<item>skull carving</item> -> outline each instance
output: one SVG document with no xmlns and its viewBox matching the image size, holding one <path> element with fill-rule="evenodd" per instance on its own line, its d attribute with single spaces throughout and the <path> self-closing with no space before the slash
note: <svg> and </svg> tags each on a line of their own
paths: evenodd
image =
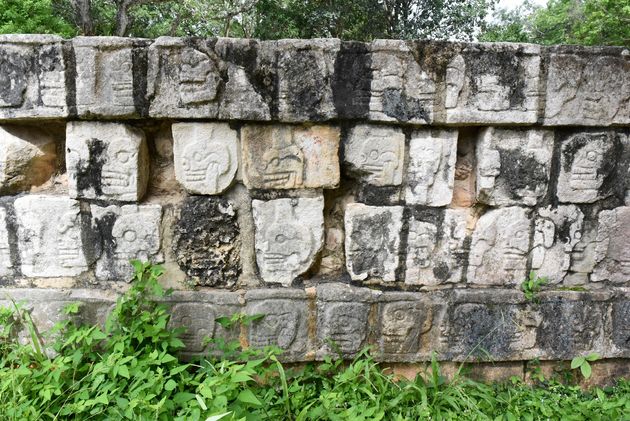
<svg viewBox="0 0 630 421">
<path fill-rule="evenodd" d="M 255 321 L 252 325 L 250 333 L 250 345 L 256 348 L 262 348 L 268 346 L 278 346 L 285 350 L 289 349 L 296 338 L 299 321 L 299 312 L 295 304 L 289 301 L 281 300 L 276 300 L 256 305 L 253 310 L 253 314 L 264 314 L 264 317 L 260 320 Z"/>
<path fill-rule="evenodd" d="M 396 172 L 400 164 L 400 151 L 398 146 L 395 142 L 391 142 L 390 139 L 382 137 L 375 137 L 366 140 L 361 147 L 359 167 L 370 174 L 373 181 L 379 182 L 382 185 L 395 184 Z"/>
<path fill-rule="evenodd" d="M 154 226 L 151 224 L 144 224 L 138 223 L 138 214 L 131 214 L 129 215 L 123 215 L 117 218 L 112 229 L 112 236 L 115 240 L 115 249 L 114 253 L 117 258 L 123 260 L 136 259 L 143 260 L 147 260 L 159 250 L 159 236 L 153 231 Z"/>
<path fill-rule="evenodd" d="M 203 184 L 211 187 L 212 191 L 219 191 L 219 184 L 220 178 L 230 170 L 231 158 L 229 150 L 226 145 L 218 142 L 213 142 L 205 144 L 198 143 L 192 143 L 185 148 L 182 157 L 182 165 L 186 182 L 193 184 Z"/>
<path fill-rule="evenodd" d="M 338 346 L 343 353 L 353 353 L 358 351 L 366 337 L 367 333 L 366 329 L 367 327 L 368 305 L 359 303 L 334 303 L 326 310 L 325 317 L 325 339 L 328 339 Z"/>
<path fill-rule="evenodd" d="M 421 268 L 428 268 L 431 264 L 432 253 L 436 245 L 436 239 L 437 229 L 435 225 L 424 222 L 417 222 L 413 224 L 409 233 L 409 237 L 408 242 L 410 251 L 412 255 L 412 259 L 414 266 Z"/>
<path fill-rule="evenodd" d="M 412 353 L 418 351 L 421 334 L 425 332 L 429 329 L 431 320 L 430 314 L 427 314 L 426 309 L 412 303 L 388 303 L 383 306 L 382 327 L 383 352 L 387 353 Z"/>
<path fill-rule="evenodd" d="M 79 215 L 75 212 L 67 212 L 61 216 L 58 227 L 57 251 L 57 255 L 60 261 L 62 267 L 70 268 L 80 264 L 81 255 L 80 248 L 79 248 L 82 243 L 80 236 L 80 231 L 76 228 L 79 221 Z"/>
<path fill-rule="evenodd" d="M 215 99 L 217 92 L 218 78 L 215 72 L 215 65 L 205 53 L 192 49 L 185 49 L 181 55 L 180 86 L 180 99 L 183 104 L 188 105 L 198 105 L 208 103 Z"/>
<path fill-rule="evenodd" d="M 138 151 L 129 148 L 122 139 L 117 139 L 107 143 L 107 161 L 104 163 L 101 174 L 102 189 L 104 194 L 119 195 L 130 194 L 134 194 L 138 182 L 135 178 L 136 170 L 138 163 Z"/>
</svg>

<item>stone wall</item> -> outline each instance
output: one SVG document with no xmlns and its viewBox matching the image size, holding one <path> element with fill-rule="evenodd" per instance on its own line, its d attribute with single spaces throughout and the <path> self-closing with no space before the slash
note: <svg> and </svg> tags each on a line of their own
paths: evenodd
<svg viewBox="0 0 630 421">
<path fill-rule="evenodd" d="M 442 360 L 458 361 L 479 357 L 497 361 L 556 360 L 596 351 L 606 358 L 630 358 L 630 59 L 630 51 L 621 48 L 541 47 L 535 45 L 376 41 L 368 44 L 335 40 L 297 40 L 77 38 L 65 41 L 52 36 L 0 36 L 0 274 L 3 293 L 30 302 L 34 319 L 45 327 L 56 320 L 65 302 L 82 301 L 85 321 L 101 322 L 132 275 L 129 259 L 151 260 L 166 267 L 165 283 L 177 290 L 169 300 L 174 324 L 191 328 L 184 338 L 190 354 L 203 352 L 203 336 L 231 336 L 214 319 L 236 312 L 267 316 L 236 334 L 242 342 L 257 346 L 276 344 L 287 350 L 285 358 L 292 361 L 316 360 L 331 352 L 327 339 L 334 340 L 346 357 L 371 344 L 384 362 L 423 362 L 436 350 Z M 550 279 L 550 287 L 532 302 L 520 292 L 520 284 L 530 271 Z"/>
</svg>

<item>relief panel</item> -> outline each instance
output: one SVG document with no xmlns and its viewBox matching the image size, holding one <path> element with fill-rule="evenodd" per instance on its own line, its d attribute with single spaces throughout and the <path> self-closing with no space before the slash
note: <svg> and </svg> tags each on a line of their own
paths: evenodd
<svg viewBox="0 0 630 421">
<path fill-rule="evenodd" d="M 296 352 L 302 352 L 306 350 L 307 335 L 306 322 L 306 311 L 307 305 L 305 301 L 301 300 L 277 299 L 267 299 L 260 302 L 254 302 L 248 309 L 248 315 L 265 315 L 262 319 L 253 321 L 249 328 L 249 345 L 257 350 L 269 346 L 276 346 L 289 353 Z"/>
<path fill-rule="evenodd" d="M 171 318 L 169 322 L 169 328 L 187 328 L 179 337 L 184 343 L 188 352 L 199 353 L 205 350 L 204 340 L 208 338 L 210 339 L 214 337 L 215 323 L 215 314 L 213 306 L 207 303 L 176 303 L 171 308 Z"/>
<path fill-rule="evenodd" d="M 630 207 L 619 207 L 611 210 L 604 210 L 599 213 L 597 235 L 595 249 L 595 269 L 591 277 L 591 281 L 609 281 L 617 284 L 630 285 L 630 234 L 629 229 L 630 225 Z"/>
<path fill-rule="evenodd" d="M 329 353 L 334 352 L 338 348 L 344 356 L 354 354 L 362 349 L 367 339 L 368 329 L 368 321 L 369 305 L 365 303 L 347 302 L 328 302 L 324 304 L 319 317 L 318 326 L 318 338 L 320 342 Z"/>
<path fill-rule="evenodd" d="M 433 317 L 432 308 L 425 303 L 413 301 L 401 301 L 397 302 L 381 303 L 381 316 L 380 321 L 381 325 L 379 347 L 380 345 L 380 352 L 386 355 L 413 355 L 421 352 L 422 335 L 427 333 L 431 328 Z"/>
</svg>

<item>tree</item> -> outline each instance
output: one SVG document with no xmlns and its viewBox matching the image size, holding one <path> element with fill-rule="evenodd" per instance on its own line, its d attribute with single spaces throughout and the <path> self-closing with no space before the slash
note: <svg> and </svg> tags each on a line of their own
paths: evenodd
<svg viewBox="0 0 630 421">
<path fill-rule="evenodd" d="M 77 32 L 73 25 L 65 20 L 54 12 L 53 5 L 51 0 L 0 0 L 0 33 L 4 34 L 13 33 L 37 33 L 58 34 L 64 36 L 73 36 Z"/>
</svg>

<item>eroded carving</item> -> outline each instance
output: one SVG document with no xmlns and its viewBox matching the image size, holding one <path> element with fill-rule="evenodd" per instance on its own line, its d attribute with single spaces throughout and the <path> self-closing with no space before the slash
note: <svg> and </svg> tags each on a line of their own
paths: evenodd
<svg viewBox="0 0 630 421">
<path fill-rule="evenodd" d="M 206 347 L 204 340 L 213 338 L 214 334 L 215 320 L 215 313 L 213 308 L 210 304 L 204 303 L 175 303 L 171 309 L 171 317 L 169 324 L 169 328 L 185 328 L 186 330 L 179 337 L 184 343 L 186 347 L 186 351 L 193 352 L 203 352 Z"/>
<path fill-rule="evenodd" d="M 300 340 L 296 340 L 298 336 L 304 336 L 304 332 L 299 332 L 302 320 L 304 317 L 303 310 L 304 302 L 287 300 L 266 300 L 262 302 L 252 305 L 250 314 L 259 314 L 264 316 L 262 319 L 254 321 L 251 325 L 249 335 L 249 345 L 257 349 L 261 349 L 267 346 L 277 346 L 284 350 L 294 350 L 294 345 L 299 345 Z"/>
<path fill-rule="evenodd" d="M 333 351 L 337 346 L 343 354 L 352 354 L 358 352 L 361 348 L 367 336 L 367 326 L 369 306 L 363 303 L 337 302 L 333 302 L 326 305 L 318 331 L 320 339 L 324 343 L 329 341 L 333 344 L 326 347 Z"/>
<path fill-rule="evenodd" d="M 605 210 L 600 212 L 598 220 L 597 234 L 595 244 L 595 269 L 591 278 L 592 281 L 601 281 L 605 280 L 617 283 L 628 283 L 630 280 L 630 237 L 628 234 L 628 228 L 630 225 L 630 207 L 619 207 L 612 210 Z"/>
<path fill-rule="evenodd" d="M 430 308 L 422 303 L 410 302 L 393 302 L 383 304 L 381 322 L 381 351 L 386 354 L 413 354 L 420 351 L 421 335 L 429 331 L 432 323 L 432 312 Z"/>
<path fill-rule="evenodd" d="M 614 344 L 622 350 L 630 350 L 630 301 L 620 301 L 613 304 L 612 313 L 612 339 Z"/>
<path fill-rule="evenodd" d="M 13 274 L 14 266 L 11 257 L 11 253 L 9 241 L 9 230 L 7 218 L 7 212 L 4 207 L 0 207 L 0 277 L 8 276 Z"/>
</svg>

